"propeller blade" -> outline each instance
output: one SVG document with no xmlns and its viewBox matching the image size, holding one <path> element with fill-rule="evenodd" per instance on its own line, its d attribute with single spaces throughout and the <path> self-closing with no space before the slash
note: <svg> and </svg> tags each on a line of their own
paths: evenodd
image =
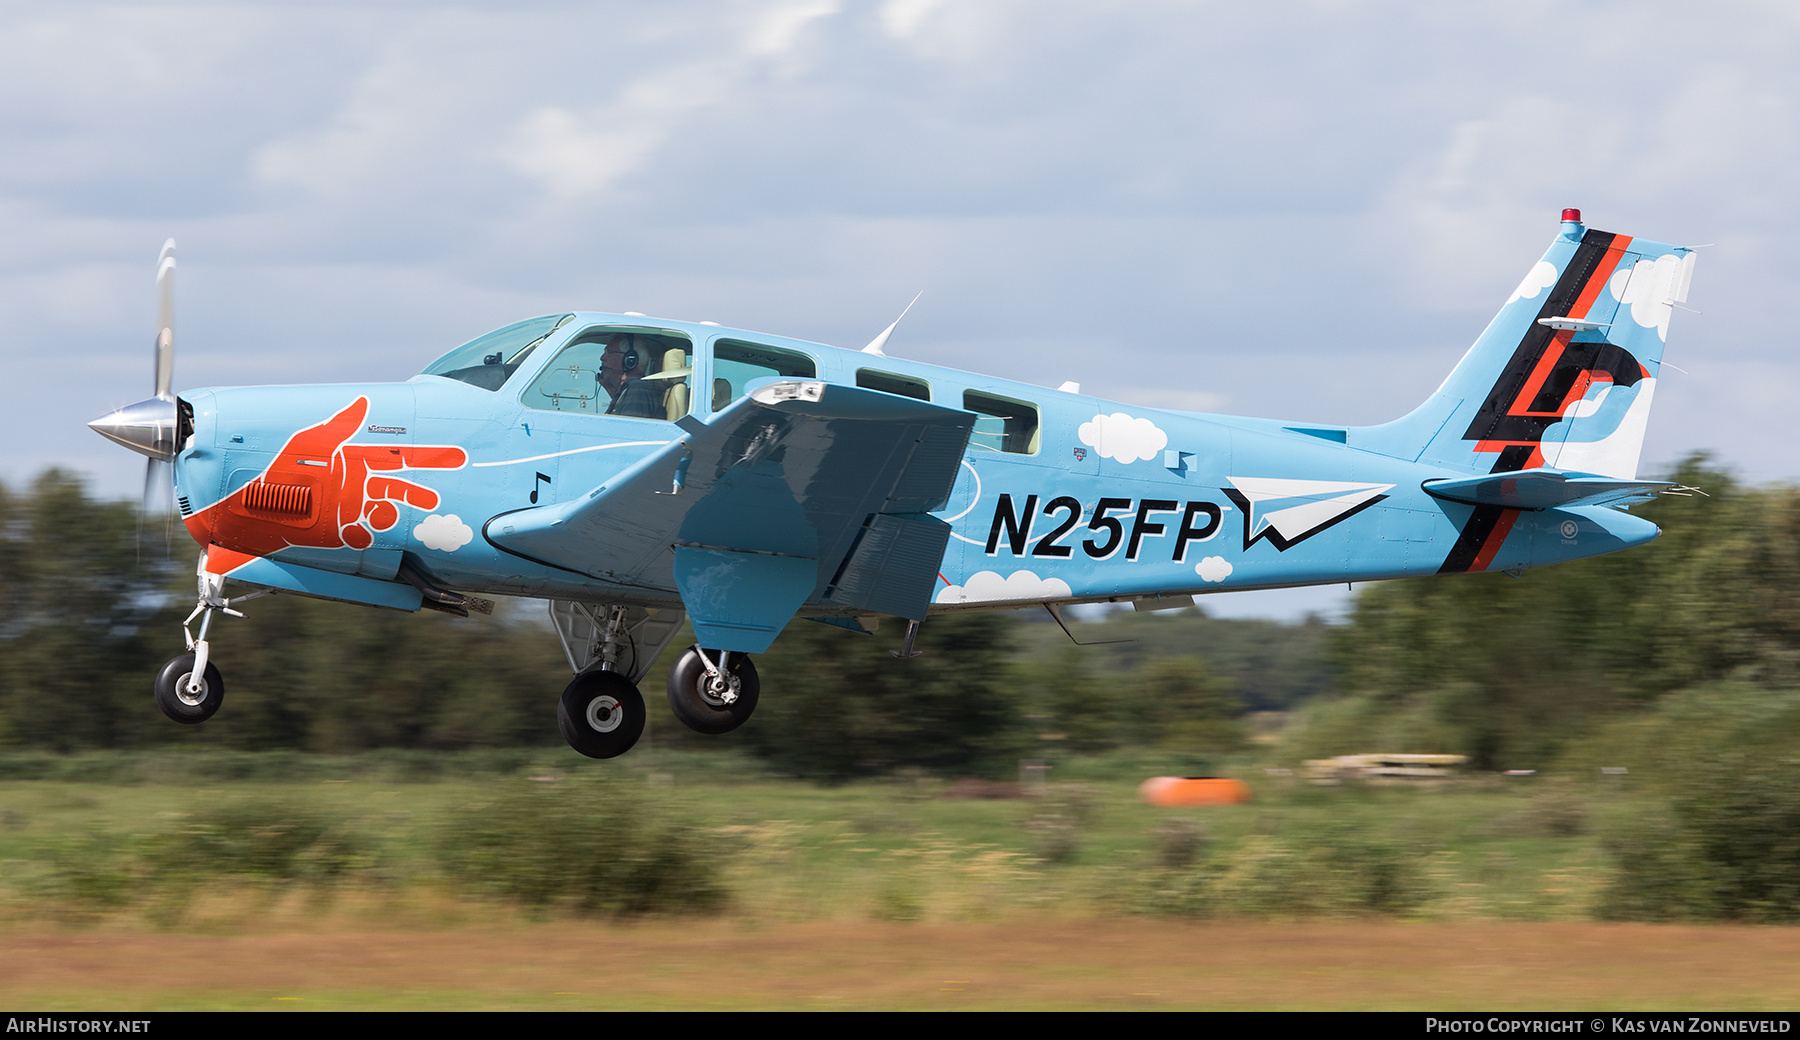
<svg viewBox="0 0 1800 1040">
<path fill-rule="evenodd" d="M 160 553 L 152 553 L 153 558 L 166 560 L 171 556 L 173 543 L 174 499 L 173 468 L 171 464 L 151 457 L 146 462 L 140 505 L 136 518 L 136 555 L 139 568 L 144 565 L 146 538 L 154 540 L 155 528 L 160 527 L 163 535 Z M 163 521 L 152 526 L 148 521 L 155 519 Z"/>
<path fill-rule="evenodd" d="M 158 258 L 156 281 L 159 298 L 159 322 L 155 345 L 155 397 L 168 398 L 171 394 L 174 354 L 174 278 L 176 266 L 175 254 L 176 244 L 171 237 L 164 244 Z"/>
<path fill-rule="evenodd" d="M 144 514 L 161 515 L 171 512 L 173 508 L 173 468 L 170 463 L 156 458 L 148 458 L 146 464 L 144 485 L 141 500 L 141 509 Z"/>
</svg>

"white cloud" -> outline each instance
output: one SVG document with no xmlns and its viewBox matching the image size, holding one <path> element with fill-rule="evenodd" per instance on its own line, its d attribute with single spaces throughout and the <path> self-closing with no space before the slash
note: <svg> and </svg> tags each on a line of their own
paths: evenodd
<svg viewBox="0 0 1800 1040">
<path fill-rule="evenodd" d="M 1202 559 L 1196 566 L 1196 573 L 1205 581 L 1215 583 L 1223 582 L 1232 572 L 1234 568 L 1231 563 L 1220 556 L 1210 556 Z"/>
<path fill-rule="evenodd" d="M 1004 578 L 995 571 L 981 571 L 969 577 L 963 586 L 952 585 L 941 590 L 935 601 L 939 603 L 961 603 L 995 601 L 1019 601 L 1038 602 L 1071 597 L 1071 586 L 1058 578 L 1041 578 L 1032 571 L 1020 570 Z"/>
<path fill-rule="evenodd" d="M 1102 457 L 1111 457 L 1122 463 L 1152 460 L 1168 445 L 1168 435 L 1147 418 L 1138 418 L 1121 412 L 1108 415 L 1097 415 L 1089 422 L 1081 424 L 1078 430 L 1078 436 L 1082 443 L 1094 447 Z"/>
<path fill-rule="evenodd" d="M 652 165 L 651 158 L 688 124 L 710 112 L 724 113 L 742 103 L 742 92 L 765 71 L 768 62 L 789 59 L 811 23 L 838 13 L 838 0 L 790 0 L 762 6 L 733 42 L 675 63 L 613 63 L 604 67 L 615 90 L 609 101 L 578 112 L 563 106 L 545 106 L 527 115 L 497 155 L 518 172 L 541 183 L 555 203 L 604 192 L 628 175 Z"/>
<path fill-rule="evenodd" d="M 473 540 L 474 532 L 470 526 L 463 523 L 456 514 L 443 515 L 431 514 L 413 528 L 412 534 L 429 549 L 452 552 Z"/>
<path fill-rule="evenodd" d="M 880 17 L 883 29 L 888 36 L 896 38 L 910 38 L 918 32 L 921 26 L 936 10 L 944 5 L 945 0 L 888 0 L 881 6 Z"/>
<path fill-rule="evenodd" d="M 1522 298 L 1535 298 L 1540 291 L 1553 285 L 1557 278 L 1557 271 L 1550 262 L 1540 260 L 1532 268 L 1505 302 L 1510 304 Z"/>
</svg>

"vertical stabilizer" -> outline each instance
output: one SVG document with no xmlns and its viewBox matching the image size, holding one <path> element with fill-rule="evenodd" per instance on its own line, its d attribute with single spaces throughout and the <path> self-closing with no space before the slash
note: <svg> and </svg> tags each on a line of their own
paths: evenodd
<svg viewBox="0 0 1800 1040">
<path fill-rule="evenodd" d="M 1350 443 L 1372 451 L 1469 473 L 1495 473 L 1542 467 L 1634 480 L 1673 305 L 1686 300 L 1696 255 L 1688 249 L 1585 228 L 1576 210 L 1565 210 L 1561 232 L 1439 389 L 1419 408 L 1392 423 L 1350 431 Z"/>
</svg>

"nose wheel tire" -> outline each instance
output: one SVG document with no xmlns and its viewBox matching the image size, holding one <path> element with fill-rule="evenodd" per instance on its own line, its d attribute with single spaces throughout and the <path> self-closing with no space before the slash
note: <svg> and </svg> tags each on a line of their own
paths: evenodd
<svg viewBox="0 0 1800 1040">
<path fill-rule="evenodd" d="M 224 685 L 219 670 L 209 662 L 205 668 L 198 689 L 191 689 L 196 655 L 189 653 L 172 659 L 163 666 L 156 678 L 154 688 L 157 705 L 166 716 L 180 724 L 198 724 L 212 717 L 222 704 Z"/>
<path fill-rule="evenodd" d="M 559 728 L 572 748 L 584 756 L 599 759 L 616 757 L 631 749 L 643 733 L 646 715 L 643 699 L 637 688 L 621 675 L 609 672 L 589 672 L 576 677 L 564 691 L 560 700 L 558 714 Z"/>
<path fill-rule="evenodd" d="M 724 682 L 714 678 L 702 660 L 699 648 L 690 648 L 678 658 L 669 673 L 667 691 L 671 710 L 683 724 L 700 733 L 715 735 L 733 731 L 750 717 L 758 701 L 760 687 L 756 670 L 748 655 L 737 653 L 731 655 L 723 672 Z M 716 665 L 720 656 L 719 650 L 705 650 L 706 658 Z"/>
</svg>

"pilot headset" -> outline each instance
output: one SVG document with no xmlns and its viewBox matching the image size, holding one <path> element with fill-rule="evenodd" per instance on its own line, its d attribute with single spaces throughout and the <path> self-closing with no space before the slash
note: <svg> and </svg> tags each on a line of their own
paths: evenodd
<svg viewBox="0 0 1800 1040">
<path fill-rule="evenodd" d="M 641 359 L 636 347 L 636 339 L 634 335 L 626 334 L 614 340 L 615 345 L 622 341 L 626 344 L 625 353 L 621 359 L 621 372 L 626 374 L 637 370 Z"/>
</svg>

